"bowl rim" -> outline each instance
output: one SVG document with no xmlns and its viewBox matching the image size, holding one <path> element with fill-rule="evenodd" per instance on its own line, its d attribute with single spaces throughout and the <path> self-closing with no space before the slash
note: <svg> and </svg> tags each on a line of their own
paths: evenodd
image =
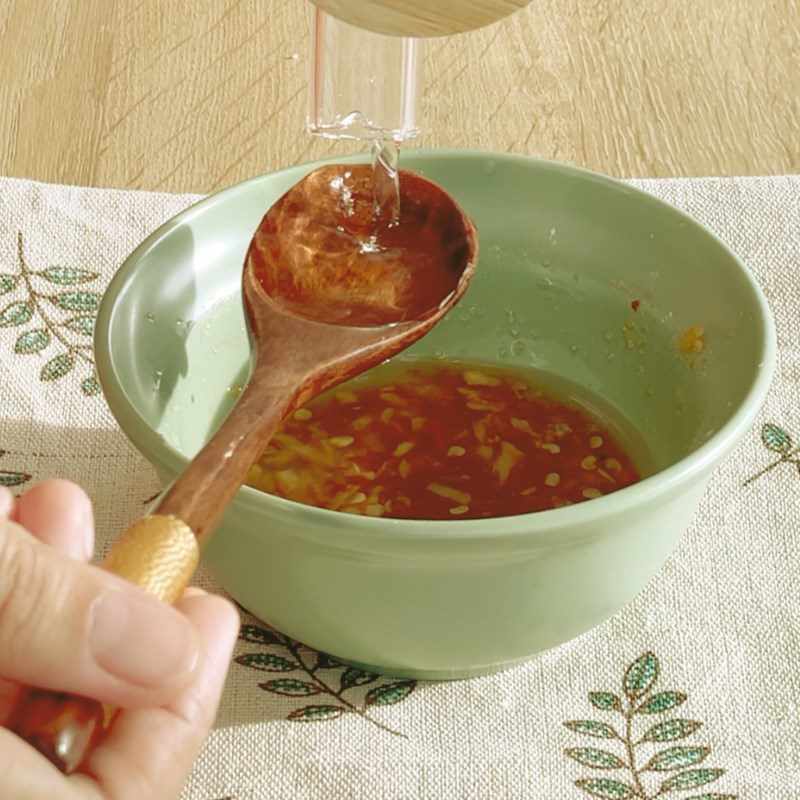
<svg viewBox="0 0 800 800">
<path fill-rule="evenodd" d="M 555 509 L 487 519 L 419 520 L 367 517 L 310 506 L 268 494 L 244 484 L 230 504 L 259 514 L 304 514 L 307 527 L 328 528 L 327 537 L 335 530 L 336 539 L 325 539 L 330 546 L 343 546 L 345 538 L 375 543 L 400 540 L 444 540 L 521 538 L 529 540 L 557 530 L 584 528 L 666 495 L 708 472 L 729 453 L 753 422 L 768 392 L 776 359 L 776 335 L 774 321 L 765 296 L 754 276 L 735 252 L 703 223 L 648 192 L 623 181 L 578 166 L 519 154 L 455 148 L 419 148 L 406 151 L 405 161 L 424 159 L 512 161 L 599 183 L 617 191 L 622 190 L 661 211 L 668 212 L 715 242 L 728 256 L 749 287 L 762 335 L 760 358 L 742 401 L 726 422 L 705 441 L 678 461 L 634 484 L 591 501 Z M 106 289 L 98 311 L 94 335 L 96 368 L 107 403 L 121 429 L 140 452 L 162 472 L 177 476 L 190 461 L 145 421 L 116 378 L 111 343 L 117 299 L 135 278 L 137 262 L 176 227 L 228 200 L 233 195 L 277 177 L 300 176 L 325 163 L 356 163 L 365 159 L 363 153 L 306 162 L 242 181 L 204 198 L 170 218 L 146 238 L 125 258 Z"/>
</svg>

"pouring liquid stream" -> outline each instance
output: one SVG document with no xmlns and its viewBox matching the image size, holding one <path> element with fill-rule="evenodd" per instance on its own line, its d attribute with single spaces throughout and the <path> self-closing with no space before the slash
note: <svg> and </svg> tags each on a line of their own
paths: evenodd
<svg viewBox="0 0 800 800">
<path fill-rule="evenodd" d="M 285 280 L 285 270 L 259 270 L 259 279 L 269 294 L 274 294 L 278 284 L 287 283 L 281 290 L 283 304 L 289 303 L 297 315 L 348 325 L 377 325 L 424 318 L 449 302 L 460 283 L 464 258 L 468 255 L 469 244 L 450 234 L 461 224 L 452 207 L 419 176 L 398 169 L 400 141 L 387 139 L 373 143 L 371 164 L 337 165 L 315 171 L 308 179 L 304 192 L 290 191 L 287 195 L 288 218 L 276 227 L 274 223 L 284 213 L 276 208 L 263 234 L 270 236 L 272 259 L 282 252 L 283 244 L 275 248 L 277 227 L 296 227 L 297 209 L 305 205 L 313 206 L 314 225 L 297 240 L 286 257 L 293 261 L 291 281 Z M 316 287 L 322 282 L 326 288 L 322 298 Z"/>
<path fill-rule="evenodd" d="M 377 226 L 393 227 L 399 224 L 401 210 L 400 206 L 399 165 L 400 143 L 395 140 L 388 141 L 376 138 L 373 142 L 371 151 L 375 216 Z"/>
<path fill-rule="evenodd" d="M 383 235 L 387 231 L 400 225 L 401 204 L 400 200 L 399 167 L 400 142 L 396 140 L 374 139 L 371 146 L 371 171 L 372 221 L 374 225 L 372 232 L 365 238 L 363 234 L 355 238 L 360 252 L 380 254 L 388 250 Z M 346 218 L 351 218 L 356 214 L 355 199 L 358 191 L 352 170 L 346 170 L 343 175 L 334 179 L 332 187 L 338 195 L 340 206 Z M 336 230 L 345 234 L 345 225 L 338 225 Z"/>
</svg>

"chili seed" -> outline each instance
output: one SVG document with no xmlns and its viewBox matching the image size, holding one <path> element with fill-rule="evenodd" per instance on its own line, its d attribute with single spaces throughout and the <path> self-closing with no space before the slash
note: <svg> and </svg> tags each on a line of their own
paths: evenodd
<svg viewBox="0 0 800 800">
<path fill-rule="evenodd" d="M 544 481 L 547 486 L 554 487 L 559 485 L 561 478 L 559 474 L 554 472 L 551 472 L 546 476 Z"/>
</svg>

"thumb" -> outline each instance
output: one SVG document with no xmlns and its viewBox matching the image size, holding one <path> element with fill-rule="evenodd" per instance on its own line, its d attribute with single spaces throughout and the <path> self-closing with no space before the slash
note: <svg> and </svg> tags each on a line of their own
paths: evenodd
<svg viewBox="0 0 800 800">
<path fill-rule="evenodd" d="M 194 626 L 179 612 L 111 573 L 70 559 L 38 541 L 17 524 L 0 519 L 0 675 L 35 686 L 78 694 L 123 707 L 160 705 L 190 682 L 200 661 L 201 644 Z"/>
</svg>

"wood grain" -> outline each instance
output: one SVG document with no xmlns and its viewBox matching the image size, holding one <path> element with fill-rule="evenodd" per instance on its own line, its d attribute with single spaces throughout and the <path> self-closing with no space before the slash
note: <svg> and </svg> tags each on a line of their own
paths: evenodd
<svg viewBox="0 0 800 800">
<path fill-rule="evenodd" d="M 423 145 L 469 147 L 528 153 L 576 163 L 621 177 L 800 172 L 800 32 L 800 0 L 716 0 L 711 4 L 670 0 L 536 0 L 531 6 L 487 29 L 427 43 Z M 312 139 L 304 132 L 309 8 L 301 0 L 6 0 L 0 6 L 0 173 L 75 184 L 208 192 L 271 169 L 338 152 L 352 152 L 354 146 Z"/>
<path fill-rule="evenodd" d="M 505 17 L 528 4 L 529 0 L 436 0 L 435 4 L 427 0 L 335 0 L 312 0 L 315 4 L 342 20 L 365 29 L 387 35 L 421 37 L 452 35 L 481 28 Z"/>
</svg>

